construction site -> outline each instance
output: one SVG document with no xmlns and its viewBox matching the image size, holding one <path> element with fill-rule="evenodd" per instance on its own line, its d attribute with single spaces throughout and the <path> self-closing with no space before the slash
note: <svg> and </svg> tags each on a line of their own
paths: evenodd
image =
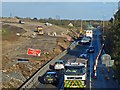
<svg viewBox="0 0 120 90">
<path fill-rule="evenodd" d="M 19 19 L 15 18 L 1 18 L 2 30 L 0 30 L 2 33 L 2 66 L 1 70 L 2 74 L 2 88 L 17 88 L 27 79 L 34 73 L 35 73 L 37 69 L 41 67 L 47 62 L 59 54 L 63 51 L 68 48 L 68 47 L 72 42 L 67 40 L 67 37 L 66 37 L 69 32 L 68 28 L 65 28 L 61 27 L 51 24 L 41 23 L 38 21 L 33 21 L 28 19 L 24 19 L 24 22 L 21 22 Z M 39 56 L 31 55 L 27 54 L 28 48 L 37 49 L 41 51 L 40 55 Z M 29 61 L 23 61 L 27 59 Z M 17 61 L 19 60 L 24 60 L 22 61 Z"/>
</svg>

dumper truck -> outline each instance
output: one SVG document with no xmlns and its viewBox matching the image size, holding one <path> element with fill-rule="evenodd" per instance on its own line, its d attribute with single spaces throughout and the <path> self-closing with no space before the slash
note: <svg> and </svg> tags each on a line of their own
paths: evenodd
<svg viewBox="0 0 120 90">
<path fill-rule="evenodd" d="M 43 27 L 41 26 L 37 26 L 37 31 L 39 35 L 43 35 L 44 34 L 43 29 Z"/>
</svg>

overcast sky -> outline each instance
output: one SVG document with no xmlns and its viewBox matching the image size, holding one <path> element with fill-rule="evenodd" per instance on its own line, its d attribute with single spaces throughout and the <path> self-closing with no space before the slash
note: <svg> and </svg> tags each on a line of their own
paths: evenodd
<svg viewBox="0 0 120 90">
<path fill-rule="evenodd" d="M 69 19 L 91 19 L 97 20 L 109 20 L 112 16 L 113 18 L 113 13 L 115 13 L 117 11 L 118 7 L 118 2 L 2 2 L 2 15 L 3 17 L 7 17 L 12 16 L 12 17 L 16 16 L 23 17 L 28 17 L 32 18 L 37 17 L 38 19 L 43 18 L 47 18 L 52 17 L 52 18 Z M 6 1 L 8 0 L 4 0 Z"/>
</svg>

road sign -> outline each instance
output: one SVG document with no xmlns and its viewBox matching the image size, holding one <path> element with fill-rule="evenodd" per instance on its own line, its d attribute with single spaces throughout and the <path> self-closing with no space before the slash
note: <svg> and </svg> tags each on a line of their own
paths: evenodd
<svg viewBox="0 0 120 90">
<path fill-rule="evenodd" d="M 36 49 L 28 48 L 27 53 L 29 55 L 40 56 L 41 52 L 41 50 Z"/>
<path fill-rule="evenodd" d="M 102 64 L 106 64 L 106 60 L 102 60 Z"/>
<path fill-rule="evenodd" d="M 102 64 L 105 64 L 109 62 L 108 61 L 112 60 L 111 59 L 111 56 L 108 54 L 104 54 L 104 56 L 103 54 L 101 58 L 102 60 Z M 106 62 L 106 61 L 107 61 L 107 62 Z"/>
</svg>

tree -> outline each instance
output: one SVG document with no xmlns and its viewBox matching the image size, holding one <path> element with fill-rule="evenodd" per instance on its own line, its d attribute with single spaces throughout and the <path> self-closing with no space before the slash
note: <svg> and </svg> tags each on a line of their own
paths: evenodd
<svg viewBox="0 0 120 90">
<path fill-rule="evenodd" d="M 114 25 L 113 22 L 113 18 L 112 18 L 109 20 L 111 24 L 110 24 L 109 28 L 110 27 L 112 28 L 105 30 L 106 32 L 106 37 L 107 35 L 106 40 L 106 47 L 105 47 L 107 51 L 112 57 L 115 61 L 116 70 L 118 73 L 118 79 L 120 82 L 120 10 L 118 10 L 116 14 L 114 16 Z"/>
<path fill-rule="evenodd" d="M 112 17 L 109 21 L 109 22 L 113 23 L 113 19 Z"/>
<path fill-rule="evenodd" d="M 36 17 L 32 19 L 34 20 L 39 20 L 36 18 Z"/>
</svg>

